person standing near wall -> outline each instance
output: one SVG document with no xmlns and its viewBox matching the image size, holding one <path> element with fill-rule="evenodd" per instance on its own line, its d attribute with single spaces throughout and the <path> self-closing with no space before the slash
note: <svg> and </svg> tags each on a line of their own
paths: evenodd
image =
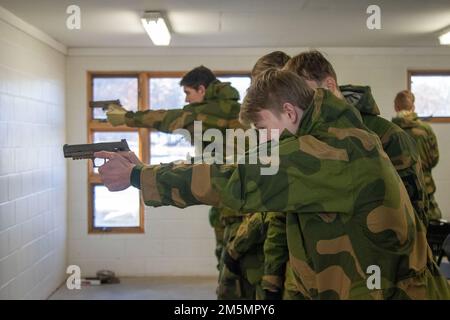
<svg viewBox="0 0 450 320">
<path fill-rule="evenodd" d="M 439 158 L 439 152 L 437 139 L 430 125 L 420 120 L 415 112 L 415 98 L 412 92 L 407 90 L 403 90 L 396 95 L 394 102 L 394 108 L 398 115 L 392 119 L 392 122 L 399 126 L 411 136 L 416 142 L 422 165 L 427 193 L 429 200 L 429 208 L 427 214 L 428 219 L 440 219 L 442 215 L 434 196 L 436 190 L 436 186 L 431 171 L 437 165 Z"/>
<path fill-rule="evenodd" d="M 303 78 L 311 88 L 324 88 L 330 91 L 337 97 L 346 101 L 358 110 L 364 123 L 369 129 L 377 134 L 382 144 L 383 149 L 389 157 L 397 171 L 403 182 L 409 195 L 414 208 L 421 221 L 427 226 L 428 224 L 427 211 L 428 205 L 428 198 L 425 191 L 425 184 L 419 156 L 414 140 L 403 130 L 398 126 L 380 116 L 380 111 L 371 92 L 370 87 L 350 85 L 338 86 L 336 73 L 331 63 L 318 51 L 314 50 L 302 53 L 292 58 L 285 67 L 285 69 L 295 72 Z"/>
</svg>

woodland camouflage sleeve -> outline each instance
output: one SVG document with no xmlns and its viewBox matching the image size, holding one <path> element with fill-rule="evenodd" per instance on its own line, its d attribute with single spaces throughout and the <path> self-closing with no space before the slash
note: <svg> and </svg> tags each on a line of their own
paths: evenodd
<svg viewBox="0 0 450 320">
<path fill-rule="evenodd" d="M 173 164 L 145 166 L 139 169 L 140 182 L 132 184 L 141 187 L 143 199 L 146 205 L 153 206 L 173 205 L 179 207 L 183 207 L 200 204 L 206 204 L 218 207 L 222 206 L 246 213 L 275 211 L 280 212 L 292 211 L 305 212 L 353 212 L 353 200 L 348 197 L 354 187 L 360 188 L 359 179 L 351 182 L 355 174 L 351 172 L 359 169 L 363 162 L 370 166 L 370 159 L 358 159 L 353 169 L 345 149 L 333 148 L 311 136 L 287 138 L 279 149 L 280 156 L 278 172 L 274 175 L 261 175 L 261 165 L 253 164 L 225 165 L 211 164 Z M 340 179 L 338 183 L 332 179 Z"/>
<path fill-rule="evenodd" d="M 141 127 L 152 128 L 162 132 L 170 133 L 177 129 L 185 128 L 193 123 L 194 119 L 192 112 L 186 111 L 182 109 L 172 109 L 170 110 L 150 110 L 134 112 L 127 112 L 125 117 L 126 121 L 126 125 L 130 127 Z"/>
<path fill-rule="evenodd" d="M 279 292 L 283 287 L 283 283 L 285 276 L 286 264 L 289 259 L 289 254 L 287 242 L 286 227 L 286 216 L 282 213 L 274 213 L 270 212 L 267 217 L 268 224 L 267 229 L 267 235 L 264 244 L 264 255 L 265 259 L 264 268 L 264 273 L 262 281 L 262 286 L 263 288 L 273 292 Z"/>
<path fill-rule="evenodd" d="M 205 102 L 188 104 L 181 109 L 157 110 L 150 110 L 135 112 L 127 112 L 125 116 L 127 126 L 132 127 L 141 127 L 152 128 L 159 131 L 170 133 L 177 129 L 187 129 L 193 126 L 194 121 L 201 121 L 203 131 L 210 128 L 221 129 L 226 129 L 247 128 L 240 124 L 238 118 L 240 105 L 236 103 L 232 104 L 227 101 L 209 101 Z"/>
<path fill-rule="evenodd" d="M 265 218 L 266 214 L 259 212 L 246 216 L 240 225 L 234 238 L 227 246 L 227 249 L 230 255 L 233 259 L 237 260 L 246 253 L 254 247 L 259 244 L 263 243 L 266 235 Z"/>
</svg>

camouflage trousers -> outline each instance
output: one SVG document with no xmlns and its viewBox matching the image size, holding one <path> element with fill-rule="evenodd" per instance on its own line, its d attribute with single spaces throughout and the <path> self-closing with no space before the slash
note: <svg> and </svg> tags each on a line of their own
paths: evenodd
<svg viewBox="0 0 450 320">
<path fill-rule="evenodd" d="M 230 271 L 224 264 L 224 249 L 222 252 L 219 269 L 219 278 L 217 291 L 217 298 L 220 300 L 228 300 L 251 299 L 255 299 L 255 289 L 245 278 Z M 242 217 L 235 217 L 231 218 L 223 219 L 225 225 L 224 232 L 223 243 L 225 248 L 227 243 L 233 239 L 242 221 Z"/>
<path fill-rule="evenodd" d="M 240 264 L 242 276 L 252 287 L 254 293 L 252 299 L 261 300 L 265 300 L 265 294 L 261 283 L 264 272 L 264 251 L 262 245 L 258 245 L 253 248 L 244 254 L 240 259 Z"/>
<path fill-rule="evenodd" d="M 215 244 L 215 255 L 217 259 L 217 269 L 220 270 L 220 262 L 222 251 L 224 247 L 224 230 L 225 228 L 221 220 L 221 211 L 219 208 L 211 207 L 209 211 L 209 221 L 214 230 L 216 246 Z"/>
</svg>

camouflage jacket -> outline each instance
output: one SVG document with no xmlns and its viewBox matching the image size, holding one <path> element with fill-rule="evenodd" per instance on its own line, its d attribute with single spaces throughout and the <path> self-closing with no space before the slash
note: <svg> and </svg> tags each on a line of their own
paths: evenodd
<svg viewBox="0 0 450 320">
<path fill-rule="evenodd" d="M 245 216 L 236 233 L 235 237 L 227 244 L 226 249 L 232 258 L 239 261 L 241 269 L 249 283 L 254 285 L 260 282 L 263 274 L 264 266 L 264 260 L 263 245 L 267 229 L 267 214 L 259 212 Z"/>
<path fill-rule="evenodd" d="M 247 273 L 247 278 L 257 279 L 261 284 L 262 288 L 275 292 L 282 291 L 285 274 L 286 264 L 289 258 L 286 235 L 286 213 L 267 212 L 263 213 L 259 212 L 247 216 L 242 222 L 234 239 L 228 244 L 227 249 L 231 257 L 236 260 L 241 259 L 246 256 L 253 256 L 253 261 L 245 263 L 242 267 Z M 245 264 L 249 264 L 252 263 L 251 268 L 246 268 Z M 262 259 L 258 260 L 261 255 Z"/>
<path fill-rule="evenodd" d="M 405 113 L 400 116 L 393 118 L 392 121 L 408 133 L 416 142 L 422 165 L 425 178 L 426 190 L 428 194 L 432 194 L 435 192 L 436 188 L 434 181 L 431 174 L 431 170 L 437 165 L 439 158 L 439 151 L 436 137 L 430 125 L 420 120 L 415 112 Z"/>
<path fill-rule="evenodd" d="M 286 232 L 286 214 L 284 213 L 269 213 L 266 238 L 264 244 L 264 255 L 265 259 L 264 264 L 264 272 L 261 284 L 262 288 L 274 292 L 278 292 L 283 290 L 284 285 L 286 265 L 289 259 L 289 253 Z"/>
<path fill-rule="evenodd" d="M 431 257 L 423 225 L 417 218 L 405 188 L 388 157 L 382 149 L 379 138 L 365 127 L 357 110 L 325 90 L 318 89 L 312 103 L 304 113 L 297 134 L 282 133 L 279 145 L 279 170 L 275 176 L 260 175 L 260 165 L 250 164 L 225 165 L 207 164 L 174 164 L 143 166 L 136 166 L 131 175 L 132 186 L 140 186 L 145 204 L 152 206 L 172 205 L 183 207 L 200 204 L 222 205 L 244 212 L 270 211 L 286 213 L 287 227 L 286 231 L 291 265 L 299 288 L 303 295 L 315 299 L 336 299 L 449 298 L 448 286 Z M 380 289 L 368 285 L 370 272 L 374 265 L 379 269 Z"/>
<path fill-rule="evenodd" d="M 377 134 L 381 141 L 384 150 L 394 165 L 405 186 L 414 208 L 424 224 L 428 226 L 428 219 L 427 215 L 429 203 L 427 194 L 425 190 L 425 179 L 416 145 L 413 139 L 404 131 L 400 127 L 381 117 L 379 109 L 371 93 L 370 87 L 366 86 L 359 86 L 348 85 L 339 87 L 347 102 L 357 108 L 360 112 L 364 123 L 369 129 Z"/>
<path fill-rule="evenodd" d="M 285 275 L 286 264 L 289 258 L 286 235 L 286 213 L 265 212 L 263 213 L 259 212 L 247 216 L 241 224 L 234 239 L 227 245 L 227 249 L 231 257 L 237 260 L 243 260 L 241 268 L 246 271 L 246 276 L 251 283 L 260 282 L 263 288 L 272 291 L 281 291 L 283 287 L 283 283 Z"/>
<path fill-rule="evenodd" d="M 199 103 L 192 103 L 185 106 L 181 109 L 157 110 L 150 110 L 134 112 L 130 111 L 126 113 L 126 125 L 130 127 L 143 127 L 152 128 L 162 132 L 170 133 L 177 129 L 188 129 L 193 137 L 194 121 L 202 121 L 202 126 L 203 130 L 214 128 L 221 130 L 237 128 L 242 127 L 238 120 L 240 108 L 238 91 L 227 82 L 222 82 L 216 80 L 208 86 L 205 94 L 204 101 Z"/>
</svg>

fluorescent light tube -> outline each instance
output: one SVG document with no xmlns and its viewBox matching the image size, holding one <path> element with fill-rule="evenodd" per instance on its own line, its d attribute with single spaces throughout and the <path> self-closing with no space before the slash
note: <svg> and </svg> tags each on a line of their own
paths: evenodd
<svg viewBox="0 0 450 320">
<path fill-rule="evenodd" d="M 152 41 L 156 46 L 166 46 L 170 44 L 171 36 L 167 25 L 162 15 L 158 12 L 146 12 L 141 20 L 142 24 L 143 24 L 144 28 Z"/>
<path fill-rule="evenodd" d="M 447 32 L 439 36 L 439 41 L 441 45 L 450 45 L 450 31 L 447 31 Z"/>
</svg>

